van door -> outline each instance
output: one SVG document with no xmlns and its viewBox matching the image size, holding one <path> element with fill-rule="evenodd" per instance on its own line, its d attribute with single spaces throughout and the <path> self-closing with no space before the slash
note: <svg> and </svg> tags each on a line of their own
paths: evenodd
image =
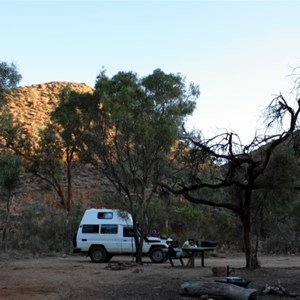
<svg viewBox="0 0 300 300">
<path fill-rule="evenodd" d="M 135 245 L 133 227 L 123 226 L 123 230 L 122 247 L 122 252 L 125 253 L 135 253 Z"/>
<path fill-rule="evenodd" d="M 97 243 L 99 239 L 99 224 L 83 224 L 79 226 L 79 229 L 77 235 L 77 248 L 79 248 L 83 251 L 88 251 L 90 247 L 90 245 Z"/>
<path fill-rule="evenodd" d="M 122 241 L 121 236 L 121 232 L 119 232 L 120 229 L 118 224 L 101 224 L 100 232 L 100 236 L 101 244 L 103 244 L 106 248 L 108 252 L 115 253 L 121 253 L 121 245 Z"/>
</svg>

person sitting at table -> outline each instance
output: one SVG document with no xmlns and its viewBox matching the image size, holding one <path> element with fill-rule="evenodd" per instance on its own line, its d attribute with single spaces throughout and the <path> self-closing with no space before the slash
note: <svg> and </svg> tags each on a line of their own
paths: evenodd
<svg viewBox="0 0 300 300">
<path fill-rule="evenodd" d="M 187 248 L 196 247 L 195 242 L 195 240 L 191 238 L 186 241 L 184 243 L 182 247 L 183 248 Z"/>
<path fill-rule="evenodd" d="M 168 238 L 166 242 L 168 246 L 167 257 L 176 257 L 176 252 L 173 247 L 173 240 L 170 238 Z"/>
<path fill-rule="evenodd" d="M 188 248 L 196 247 L 195 242 L 195 240 L 191 238 L 189 238 L 189 239 L 185 241 L 182 247 L 183 249 Z M 183 251 L 186 252 L 186 255 L 189 259 L 187 265 L 188 266 L 192 264 L 191 259 L 193 255 L 193 253 L 188 251 Z"/>
</svg>

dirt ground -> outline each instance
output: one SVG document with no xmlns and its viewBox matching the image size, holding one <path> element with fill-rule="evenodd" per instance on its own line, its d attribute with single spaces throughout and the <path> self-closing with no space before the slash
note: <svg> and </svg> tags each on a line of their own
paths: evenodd
<svg viewBox="0 0 300 300">
<path fill-rule="evenodd" d="M 300 256 L 260 256 L 261 266 L 260 270 L 244 270 L 245 260 L 242 255 L 210 256 L 205 259 L 205 267 L 201 267 L 201 258 L 196 258 L 195 268 L 183 267 L 175 260 L 175 267 L 171 267 L 169 262 L 161 264 L 152 264 L 149 259 L 145 257 L 143 265 L 136 265 L 130 257 L 113 257 L 110 263 L 100 264 L 93 263 L 85 256 L 72 255 L 64 257 L 52 257 L 29 259 L 19 259 L 15 260 L 7 259 L 0 260 L 0 299 L 28 300 L 45 299 L 97 299 L 101 300 L 120 299 L 130 300 L 147 299 L 185 300 L 200 299 L 200 297 L 182 295 L 181 284 L 185 282 L 199 280 L 208 280 L 213 282 L 221 277 L 213 276 L 212 267 L 229 267 L 234 269 L 234 276 L 238 276 L 251 281 L 248 287 L 260 290 L 267 284 L 275 285 L 279 282 L 291 293 L 300 295 Z M 276 295 L 258 295 L 257 299 L 293 299 L 289 297 Z M 118 270 L 109 268 L 119 266 L 120 261 L 125 268 Z M 298 295 L 295 299 L 300 299 Z"/>
</svg>

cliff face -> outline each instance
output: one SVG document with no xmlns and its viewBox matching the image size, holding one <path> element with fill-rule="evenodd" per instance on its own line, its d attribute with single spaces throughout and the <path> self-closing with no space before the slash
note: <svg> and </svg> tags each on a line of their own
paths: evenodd
<svg viewBox="0 0 300 300">
<path fill-rule="evenodd" d="M 87 85 L 83 83 L 57 82 L 51 82 L 49 83 L 44 83 L 35 85 L 19 87 L 14 90 L 8 97 L 8 107 L 15 117 L 21 122 L 25 124 L 25 128 L 30 132 L 35 134 L 40 129 L 44 127 L 50 121 L 50 114 L 58 104 L 59 100 L 59 95 L 63 88 L 69 86 L 73 90 L 77 92 L 84 93 L 88 92 L 92 93 L 93 89 Z"/>
<path fill-rule="evenodd" d="M 78 92 L 84 93 L 94 91 L 91 87 L 83 83 L 57 82 L 49 82 L 36 85 L 19 87 L 14 90 L 8 97 L 8 106 L 15 118 L 22 122 L 27 130 L 35 136 L 40 128 L 44 128 L 50 120 L 50 114 L 58 104 L 59 100 L 59 95 L 63 88 L 67 86 Z M 73 196 L 74 194 L 73 206 L 80 204 L 91 206 L 99 206 L 103 197 L 108 193 L 109 195 L 113 192 L 111 187 L 105 179 L 92 166 L 86 165 L 74 170 L 73 179 Z M 37 178 L 32 174 L 28 173 L 24 173 L 21 177 L 21 184 L 16 193 L 13 205 L 13 211 L 18 211 L 27 204 L 36 202 L 43 203 L 56 208 L 60 207 L 60 201 L 55 191 L 44 181 Z M 0 200 L 0 205 L 6 204 Z"/>
</svg>

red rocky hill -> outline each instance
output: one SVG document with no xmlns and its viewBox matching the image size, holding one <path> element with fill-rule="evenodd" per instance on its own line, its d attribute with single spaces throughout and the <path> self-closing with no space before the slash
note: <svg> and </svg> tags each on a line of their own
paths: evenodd
<svg viewBox="0 0 300 300">
<path fill-rule="evenodd" d="M 13 113 L 14 117 L 23 123 L 28 131 L 33 134 L 37 134 L 38 130 L 46 126 L 50 119 L 50 114 L 58 104 L 59 100 L 59 95 L 63 88 L 67 86 L 78 92 L 84 93 L 94 91 L 91 87 L 83 83 L 57 82 L 51 82 L 34 85 L 18 87 L 8 96 L 8 104 L 9 110 Z M 92 166 L 87 165 L 80 167 L 80 171 L 76 171 L 73 175 L 74 196 L 73 205 L 82 204 L 100 206 L 103 195 L 112 193 L 112 189 L 104 179 L 98 173 Z M 43 181 L 37 178 L 33 174 L 27 173 L 23 173 L 21 183 L 13 203 L 13 211 L 17 211 L 26 204 L 34 202 L 45 203 L 48 205 L 59 208 L 60 206 L 60 201 L 56 193 Z M 1 200 L 0 205 L 6 205 Z"/>
</svg>

